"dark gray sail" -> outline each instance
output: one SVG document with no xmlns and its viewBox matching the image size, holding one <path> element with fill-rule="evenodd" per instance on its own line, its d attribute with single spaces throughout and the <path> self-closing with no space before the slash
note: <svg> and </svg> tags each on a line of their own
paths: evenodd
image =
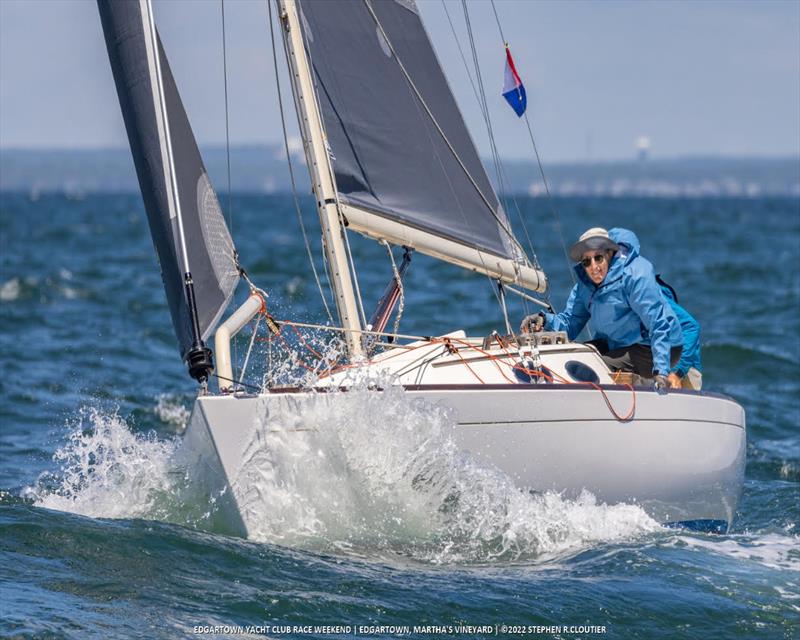
<svg viewBox="0 0 800 640">
<path fill-rule="evenodd" d="M 299 0 L 305 42 L 313 68 L 338 191 L 343 204 L 365 209 L 401 223 L 503 258 L 518 259 L 521 252 L 509 229 L 508 222 L 489 181 L 412 0 L 342 0 Z M 416 90 L 410 84 L 400 64 L 404 67 Z M 434 117 L 426 112 L 423 100 Z"/>
<path fill-rule="evenodd" d="M 203 163 L 159 37 L 153 28 L 148 0 L 97 0 L 108 53 L 155 248 L 182 357 L 186 358 L 193 345 L 192 317 L 184 279 L 187 271 L 191 272 L 200 336 L 205 341 L 230 301 L 239 278 L 234 246 Z"/>
</svg>

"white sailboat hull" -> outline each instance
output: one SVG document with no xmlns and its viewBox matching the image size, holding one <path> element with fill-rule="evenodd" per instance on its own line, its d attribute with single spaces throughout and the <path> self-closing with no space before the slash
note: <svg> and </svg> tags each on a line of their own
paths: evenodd
<svg viewBox="0 0 800 640">
<path fill-rule="evenodd" d="M 677 391 L 662 396 L 652 391 L 636 390 L 634 419 L 624 422 L 614 418 L 602 394 L 621 416 L 629 412 L 634 395 L 630 388 L 604 384 L 601 390 L 570 385 L 422 385 L 406 387 L 407 395 L 454 409 L 458 420 L 453 436 L 457 445 L 483 463 L 495 467 L 511 478 L 520 490 L 535 492 L 555 491 L 570 499 L 588 489 L 601 503 L 636 503 L 659 522 L 715 531 L 726 531 L 734 517 L 743 481 L 746 443 L 744 412 L 735 401 L 719 396 Z M 208 396 L 198 398 L 185 436 L 185 450 L 196 459 L 189 461 L 200 472 L 208 493 L 219 497 L 220 513 L 232 533 L 248 535 L 247 511 L 237 497 L 247 488 L 239 486 L 243 461 L 252 457 L 253 447 L 269 447 L 269 432 L 282 431 L 284 443 L 309 437 L 302 418 L 309 403 L 327 402 L 332 413 L 343 394 L 292 390 L 252 396 Z M 272 425 L 271 416 L 282 416 Z"/>
</svg>

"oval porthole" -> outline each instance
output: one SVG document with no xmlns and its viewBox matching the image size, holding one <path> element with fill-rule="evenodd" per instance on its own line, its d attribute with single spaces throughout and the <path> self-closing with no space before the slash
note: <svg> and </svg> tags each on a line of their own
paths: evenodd
<svg viewBox="0 0 800 640">
<path fill-rule="evenodd" d="M 573 380 L 580 382 L 599 383 L 599 377 L 593 369 L 587 365 L 579 361 L 571 360 L 566 363 L 565 368 L 567 372 Z"/>
</svg>

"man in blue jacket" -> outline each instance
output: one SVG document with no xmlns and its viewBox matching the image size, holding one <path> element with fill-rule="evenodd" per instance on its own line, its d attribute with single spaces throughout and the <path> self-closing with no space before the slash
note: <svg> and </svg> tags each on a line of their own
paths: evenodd
<svg viewBox="0 0 800 640">
<path fill-rule="evenodd" d="M 678 318 L 683 334 L 683 346 L 680 359 L 670 372 L 668 380 L 672 388 L 681 388 L 695 390 L 702 390 L 702 368 L 700 354 L 700 340 L 701 336 L 699 322 L 678 303 L 678 298 L 674 289 L 660 278 L 658 273 L 655 278 L 661 287 L 662 292 Z"/>
<path fill-rule="evenodd" d="M 541 313 L 526 317 L 521 328 L 522 332 L 548 330 L 565 331 L 571 340 L 575 339 L 590 319 L 596 336 L 593 343 L 599 346 L 603 358 L 612 370 L 631 371 L 643 377 L 654 379 L 654 386 L 660 391 L 669 388 L 668 375 L 679 360 L 682 348 L 683 338 L 679 321 L 657 284 L 652 264 L 639 255 L 639 242 L 634 232 L 619 228 L 608 231 L 602 228 L 592 228 L 583 234 L 570 251 L 570 256 L 576 263 L 577 282 L 572 290 L 564 310 L 560 314 Z"/>
</svg>

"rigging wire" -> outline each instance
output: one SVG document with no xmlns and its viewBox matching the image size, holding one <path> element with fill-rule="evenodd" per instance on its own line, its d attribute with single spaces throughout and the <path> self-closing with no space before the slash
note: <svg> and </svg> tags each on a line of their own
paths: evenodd
<svg viewBox="0 0 800 640">
<path fill-rule="evenodd" d="M 484 116 L 490 141 L 490 145 L 498 176 L 498 182 L 500 189 L 504 192 L 511 191 L 507 187 L 507 183 L 492 127 L 489 109 L 481 72 L 466 0 L 462 0 L 465 23 L 468 35 L 481 97 Z M 536 268 L 540 268 L 535 250 L 517 200 L 512 195 L 511 199 L 516 210 L 517 216 L 521 225 Z M 549 302 L 549 287 L 544 292 L 545 297 Z M 523 301 L 523 307 L 527 315 L 528 311 L 527 304 Z"/>
<path fill-rule="evenodd" d="M 564 238 L 560 217 L 555 207 L 553 198 L 544 171 L 540 155 L 533 134 L 527 113 L 525 113 L 524 117 L 529 135 L 535 154 L 540 173 L 545 189 L 547 199 L 550 206 L 553 217 L 555 221 L 567 267 L 568 272 L 574 285 L 576 282 L 576 276 L 569 256 Z"/>
<path fill-rule="evenodd" d="M 378 18 L 370 2 L 365 1 L 366 6 L 381 35 L 388 46 L 402 73 L 432 123 L 461 169 L 500 228 L 512 241 L 516 241 L 513 233 L 509 228 L 507 222 L 502 220 L 498 215 L 455 149 L 415 83 L 397 53 L 382 24 Z"/>
<path fill-rule="evenodd" d="M 364 327 L 368 324 L 363 304 L 363 300 L 361 294 L 358 276 L 349 242 L 349 237 L 345 225 L 341 226 L 343 238 L 344 236 L 346 254 L 348 259 L 348 264 L 351 274 L 352 279 L 354 284 L 356 299 L 358 303 L 358 308 L 361 318 L 360 317 L 361 326 Z M 337 205 L 337 211 L 341 217 L 341 207 L 338 196 L 338 189 L 335 197 Z"/>
<path fill-rule="evenodd" d="M 315 281 L 327 315 L 331 323 L 335 322 L 326 298 L 314 261 L 313 254 L 304 223 L 298 197 L 296 183 L 288 141 L 288 136 L 285 118 L 275 42 L 271 0 L 267 0 L 272 52 L 279 107 L 284 145 L 284 149 L 286 154 L 294 205 L 296 214 L 303 238 L 304 244 Z"/>
<path fill-rule="evenodd" d="M 358 278 L 346 229 L 346 223 L 343 216 L 338 190 L 334 189 L 334 196 L 337 216 L 339 220 L 341 233 L 344 238 L 346 259 L 348 263 L 348 267 L 354 286 L 354 294 L 358 302 L 359 324 L 366 324 L 366 318 Z M 327 169 L 335 186 L 334 173 L 330 160 L 330 148 L 326 138 L 325 138 L 324 124 L 322 132 L 327 153 L 325 157 Z M 329 284 L 333 296 L 333 288 L 330 270 L 324 250 L 323 259 Z M 315 103 L 318 112 L 323 113 L 319 100 L 318 92 L 314 90 L 311 96 Z M 310 68 L 314 69 L 311 51 L 307 49 L 308 60 Z M 284 43 L 284 53 L 288 60 L 289 54 L 285 40 Z M 275 50 L 274 43 L 274 36 L 272 36 L 272 22 L 270 18 L 271 37 L 273 41 L 273 55 Z M 328 312 L 332 323 L 334 322 L 329 310 Z M 271 18 L 271 4 L 269 10 Z M 318 157 L 317 162 L 322 161 Z M 298 110 L 299 105 L 295 105 Z"/>
<path fill-rule="evenodd" d="M 223 73 L 224 87 L 225 117 L 226 153 L 227 177 L 228 215 L 228 230 L 232 237 L 233 234 L 233 217 L 232 194 L 231 166 L 229 124 L 229 107 L 228 84 L 227 61 L 226 31 L 225 20 L 225 0 L 220 0 L 221 14 L 222 40 Z M 234 341 L 233 348 L 233 363 L 238 363 L 238 343 Z M 234 258 L 237 268 L 239 264 L 238 257 L 234 250 Z"/>
<path fill-rule="evenodd" d="M 529 135 L 535 154 L 539 170 L 545 189 L 547 199 L 554 219 L 556 224 L 562 248 L 567 264 L 567 270 L 574 285 L 576 281 L 576 277 L 569 257 L 564 238 L 560 217 L 554 204 L 553 198 L 545 174 L 528 116 L 526 110 L 524 117 Z M 504 35 L 499 17 L 494 0 L 490 0 L 491 5 L 501 38 L 504 43 L 507 43 Z"/>
</svg>

